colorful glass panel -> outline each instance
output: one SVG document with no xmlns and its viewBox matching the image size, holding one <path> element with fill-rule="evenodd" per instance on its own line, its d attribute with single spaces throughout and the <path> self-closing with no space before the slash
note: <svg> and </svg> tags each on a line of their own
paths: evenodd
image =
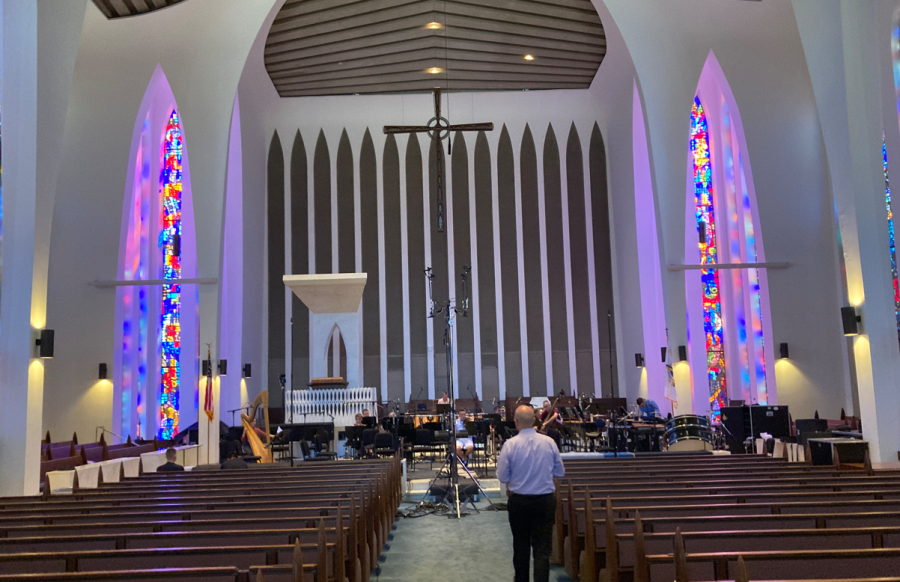
<svg viewBox="0 0 900 582">
<path fill-rule="evenodd" d="M 182 161 L 182 133 L 178 113 L 173 110 L 166 126 L 160 182 L 162 195 L 162 225 L 158 243 L 163 255 L 163 279 L 169 281 L 181 279 L 181 253 L 180 249 L 181 227 Z M 170 439 L 178 432 L 179 412 L 181 317 L 181 284 L 163 284 L 160 335 L 161 369 L 160 398 L 160 419 L 159 438 Z"/>
<path fill-rule="evenodd" d="M 883 156 L 883 168 L 885 187 L 885 200 L 888 224 L 889 246 L 893 285 L 893 294 L 898 330 L 900 332 L 900 281 L 898 281 L 898 274 L 894 226 L 891 193 L 889 182 L 888 162 L 885 139 L 883 134 L 882 152 Z"/>
<path fill-rule="evenodd" d="M 699 242 L 700 263 L 704 265 L 717 265 L 717 248 L 714 197 L 707 118 L 699 98 L 695 96 L 691 114 L 691 127 L 690 148 L 693 160 L 694 190 Z M 714 268 L 701 269 L 703 296 L 704 327 L 707 358 L 710 408 L 713 419 L 718 419 L 727 395 L 725 371 L 724 335 L 718 270 Z"/>
</svg>

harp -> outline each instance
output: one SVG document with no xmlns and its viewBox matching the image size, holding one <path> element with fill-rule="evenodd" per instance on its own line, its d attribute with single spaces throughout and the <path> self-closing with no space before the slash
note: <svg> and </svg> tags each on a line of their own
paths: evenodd
<svg viewBox="0 0 900 582">
<path fill-rule="evenodd" d="M 254 455 L 260 457 L 260 463 L 272 463 L 271 443 L 270 428 L 268 410 L 268 393 L 265 389 L 255 398 L 251 406 L 251 417 L 245 414 L 241 414 L 241 418 L 245 433 Z M 262 407 L 264 422 L 265 444 L 260 438 L 253 429 L 250 423 L 253 419 L 259 417 L 259 407 Z"/>
</svg>

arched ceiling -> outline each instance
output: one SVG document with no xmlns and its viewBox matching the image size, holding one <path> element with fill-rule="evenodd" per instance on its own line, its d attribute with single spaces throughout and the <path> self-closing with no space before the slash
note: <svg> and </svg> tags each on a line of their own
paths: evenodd
<svg viewBox="0 0 900 582">
<path fill-rule="evenodd" d="M 139 15 L 176 4 L 185 0 L 93 0 L 94 3 L 107 18 L 109 19 Z"/>
<path fill-rule="evenodd" d="M 281 97 L 430 91 L 437 86 L 455 91 L 526 90 L 588 88 L 606 54 L 606 40 L 603 26 L 591 0 L 339 0 L 287 0 L 277 15 L 266 39 L 265 67 Z"/>
</svg>

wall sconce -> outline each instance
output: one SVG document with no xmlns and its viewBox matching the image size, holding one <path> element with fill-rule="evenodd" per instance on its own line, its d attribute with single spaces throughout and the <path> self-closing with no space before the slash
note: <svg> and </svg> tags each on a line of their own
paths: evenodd
<svg viewBox="0 0 900 582">
<path fill-rule="evenodd" d="M 859 334 L 859 324 L 861 321 L 861 316 L 856 314 L 856 310 L 853 306 L 841 307 L 841 314 L 843 330 L 845 336 L 854 336 Z"/>
<path fill-rule="evenodd" d="M 664 364 L 666 362 L 667 348 L 668 347 L 663 347 L 660 349 L 661 353 L 661 360 Z"/>
<path fill-rule="evenodd" d="M 100 363 L 99 366 L 99 370 L 98 379 L 101 380 L 106 380 L 108 375 L 108 371 L 107 364 L 105 363 Z"/>
<path fill-rule="evenodd" d="M 706 229 L 706 225 L 705 221 L 700 221 L 698 224 L 699 244 L 706 244 L 707 242 Z"/>
<path fill-rule="evenodd" d="M 39 358 L 52 359 L 54 356 L 54 340 L 55 332 L 51 329 L 44 329 L 40 331 L 40 337 L 34 341 L 39 350 Z"/>
<path fill-rule="evenodd" d="M 687 360 L 687 353 L 686 346 L 682 345 L 678 346 L 679 361 L 684 362 L 688 361 Z"/>
<path fill-rule="evenodd" d="M 635 362 L 636 368 L 642 368 L 644 365 L 644 359 L 642 354 L 640 353 L 636 353 L 635 356 Z"/>
<path fill-rule="evenodd" d="M 245 363 L 242 370 L 243 372 L 243 376 L 246 378 L 251 378 L 251 364 L 249 363 Z"/>
<path fill-rule="evenodd" d="M 208 360 L 202 360 L 201 364 L 201 375 L 204 376 L 209 376 L 210 374 L 210 361 Z"/>
<path fill-rule="evenodd" d="M 221 376 L 226 376 L 227 374 L 227 360 L 223 359 L 218 361 L 218 374 Z"/>
<path fill-rule="evenodd" d="M 788 343 L 780 343 L 780 358 L 783 359 L 788 359 L 789 357 L 789 350 Z"/>
</svg>

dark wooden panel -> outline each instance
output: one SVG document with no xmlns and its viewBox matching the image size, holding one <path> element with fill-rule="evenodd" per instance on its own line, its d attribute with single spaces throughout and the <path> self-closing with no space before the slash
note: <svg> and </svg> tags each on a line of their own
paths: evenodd
<svg viewBox="0 0 900 582">
<path fill-rule="evenodd" d="M 592 131 L 589 156 L 590 169 L 594 259 L 598 314 L 601 375 L 604 395 L 610 395 L 610 391 L 615 387 L 614 395 L 618 393 L 618 386 L 614 379 L 615 369 L 610 372 L 610 365 L 616 361 L 615 327 L 616 323 L 613 302 L 613 294 L 610 231 L 609 226 L 609 204 L 605 146 L 599 127 L 595 124 Z"/>
<path fill-rule="evenodd" d="M 522 362 L 520 330 L 520 302 L 518 280 L 517 222 L 516 217 L 515 162 L 512 143 L 505 124 L 502 129 L 498 147 L 497 163 L 498 167 L 498 200 L 501 270 L 501 279 L 503 319 L 504 355 L 507 396 L 522 396 Z"/>
<path fill-rule="evenodd" d="M 455 296 L 457 300 L 457 306 L 461 308 L 463 299 L 460 276 L 465 266 L 471 267 L 471 238 L 470 233 L 468 152 L 465 139 L 461 133 L 454 135 L 452 154 L 452 189 L 453 223 L 448 225 L 454 232 L 454 263 L 456 276 L 454 280 Z M 457 317 L 455 339 L 457 346 L 459 395 L 470 399 L 475 392 L 474 334 L 472 317 Z M 468 285 L 471 297 L 471 280 Z"/>
<path fill-rule="evenodd" d="M 590 316 L 590 297 L 585 213 L 584 178 L 584 168 L 581 144 L 574 122 L 569 133 L 566 156 L 569 228 L 570 256 L 571 263 L 574 331 L 576 358 L 576 385 L 579 393 L 593 393 L 593 367 Z"/>
<path fill-rule="evenodd" d="M 390 134 L 385 140 L 383 164 L 385 274 L 386 308 L 386 332 L 388 363 L 388 369 L 400 371 L 404 369 L 403 349 L 404 337 L 402 299 L 403 294 L 402 275 L 401 218 L 399 154 L 395 137 Z M 388 389 L 389 398 L 403 397 L 403 386 L 390 385 Z"/>
<path fill-rule="evenodd" d="M 563 229 L 562 214 L 562 200 L 559 151 L 555 132 L 550 125 L 545 136 L 543 153 L 544 171 L 545 221 L 547 248 L 549 306 L 549 315 L 552 355 L 552 375 L 554 384 L 552 393 L 556 393 L 561 389 L 569 390 L 568 346 L 565 271 L 564 239 L 566 235 Z"/>
<path fill-rule="evenodd" d="M 374 145 L 368 129 L 363 138 L 360 153 L 360 173 L 362 269 L 367 275 L 367 281 L 362 300 L 363 322 L 364 385 L 370 387 L 381 385 L 379 300 L 378 228 L 377 213 L 377 185 L 378 173 Z"/>
<path fill-rule="evenodd" d="M 290 173 L 292 274 L 309 274 L 309 249 L 308 176 L 307 155 L 301 134 L 297 130 L 291 152 Z M 305 389 L 310 378 L 309 341 L 309 309 L 292 293 L 293 330 L 292 334 L 293 374 L 292 383 L 293 389 Z"/>
<path fill-rule="evenodd" d="M 526 125 L 521 148 L 520 161 L 520 171 L 521 181 L 524 275 L 528 349 L 529 384 L 530 394 L 535 395 L 546 394 L 546 366 L 544 356 L 544 328 L 545 314 L 543 308 L 543 298 L 541 264 L 540 223 L 536 148 L 530 127 Z"/>
<path fill-rule="evenodd" d="M 434 207 L 437 197 L 436 162 L 436 149 L 434 141 L 430 140 L 428 163 L 429 171 L 429 196 L 431 208 L 428 225 L 431 235 L 431 260 L 428 266 L 433 269 L 434 279 L 434 299 L 438 301 L 445 301 L 448 297 L 448 249 L 447 232 L 439 233 L 436 226 L 436 218 Z M 445 327 L 443 314 L 435 316 L 433 329 L 434 337 L 434 360 L 435 390 L 437 394 L 446 389 L 447 379 L 447 371 L 444 341 L 444 335 Z M 441 153 L 444 160 L 445 176 L 448 169 L 446 156 L 442 148 Z"/>
<path fill-rule="evenodd" d="M 427 395 L 427 320 L 426 287 L 424 273 L 426 264 L 424 234 L 425 224 L 424 211 L 425 207 L 422 156 L 418 138 L 413 133 L 408 139 L 406 152 L 407 208 L 409 284 L 410 341 L 411 353 L 411 378 L 412 396 L 417 399 Z"/>
<path fill-rule="evenodd" d="M 330 156 L 324 131 L 320 131 L 315 151 L 314 164 L 314 223 L 315 245 L 315 273 L 332 273 L 331 199 L 331 187 Z"/>
<path fill-rule="evenodd" d="M 491 156 L 489 145 L 484 131 L 477 135 L 474 154 L 476 236 L 477 246 L 479 303 L 473 307 L 480 326 L 481 343 L 483 400 L 488 401 L 500 395 L 496 381 L 496 370 L 498 366 L 497 341 L 493 223 Z"/>
<path fill-rule="evenodd" d="M 355 226 L 354 203 L 354 165 L 352 148 L 346 130 L 343 130 L 339 144 L 337 154 L 336 178 L 337 184 L 338 240 L 338 259 L 339 273 L 356 273 L 355 258 Z"/>
<path fill-rule="evenodd" d="M 278 378 L 285 370 L 285 287 L 282 279 L 285 265 L 284 182 L 284 157 L 279 135 L 275 132 L 270 142 L 267 166 L 267 205 L 268 305 L 268 356 L 269 360 L 267 384 L 270 390 L 270 402 L 274 406 L 281 405 L 282 395 Z"/>
</svg>

